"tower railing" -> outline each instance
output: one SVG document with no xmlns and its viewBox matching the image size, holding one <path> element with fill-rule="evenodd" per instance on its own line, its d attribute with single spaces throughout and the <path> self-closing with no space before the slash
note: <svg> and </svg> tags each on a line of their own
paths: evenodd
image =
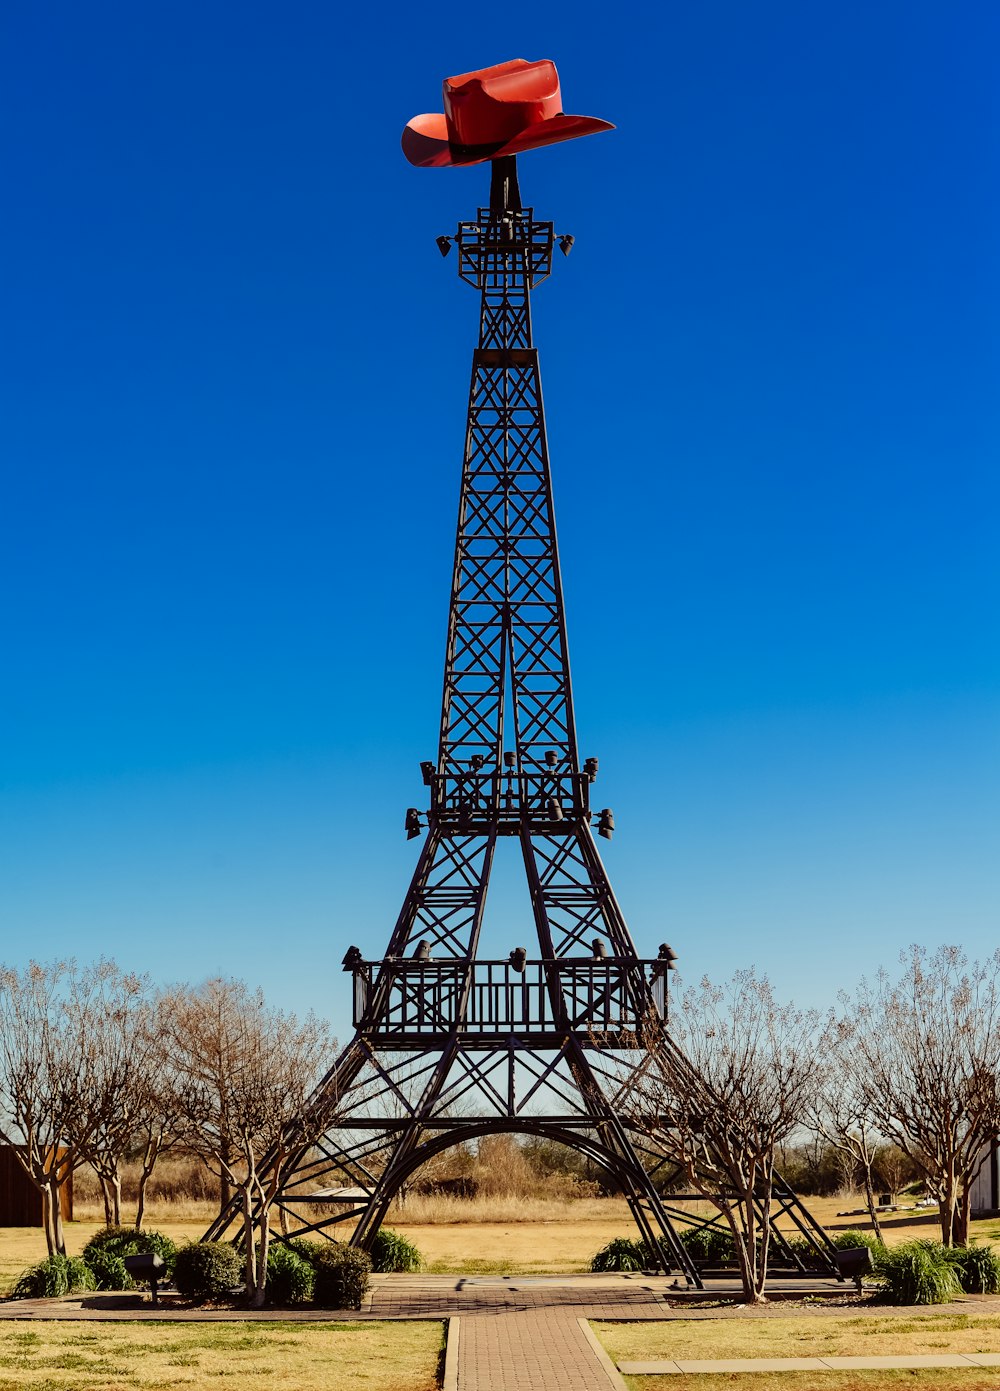
<svg viewBox="0 0 1000 1391">
<path fill-rule="evenodd" d="M 567 1015 L 570 1027 L 604 1047 L 634 1047 L 648 1018 L 649 990 L 659 1018 L 666 1015 L 666 975 L 663 961 L 628 958 L 525 960 L 516 966 L 509 960 L 477 958 L 473 961 L 451 960 L 390 959 L 354 963 L 354 1026 L 367 1036 L 402 1044 L 409 1040 L 423 1047 L 432 1039 L 461 1030 L 464 1040 L 486 1041 L 528 1031 L 534 1037 L 565 1031 Z"/>
</svg>

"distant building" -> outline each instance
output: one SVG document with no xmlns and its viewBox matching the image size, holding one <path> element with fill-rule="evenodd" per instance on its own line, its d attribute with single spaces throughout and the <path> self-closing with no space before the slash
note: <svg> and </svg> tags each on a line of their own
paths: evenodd
<svg viewBox="0 0 1000 1391">
<path fill-rule="evenodd" d="M 971 1189 L 971 1216 L 975 1218 L 997 1214 L 1000 1210 L 1000 1137 L 994 1137 L 992 1141 L 984 1147 L 980 1167 Z"/>
<path fill-rule="evenodd" d="M 42 1195 L 23 1169 L 14 1146 L 0 1146 L 0 1227 L 39 1227 L 43 1226 Z M 65 1222 L 73 1218 L 72 1176 L 62 1187 L 62 1215 Z"/>
</svg>

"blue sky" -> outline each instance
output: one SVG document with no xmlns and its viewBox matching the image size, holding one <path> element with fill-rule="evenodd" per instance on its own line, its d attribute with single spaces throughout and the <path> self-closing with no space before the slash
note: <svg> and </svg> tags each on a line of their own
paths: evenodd
<svg viewBox="0 0 1000 1391">
<path fill-rule="evenodd" d="M 412 113 L 439 108 L 442 77 L 515 56 L 555 58 L 567 109 L 614 120 L 616 132 L 533 153 L 519 161 L 523 197 L 577 244 L 535 296 L 582 750 L 601 757 L 600 804 L 614 807 L 619 830 L 605 857 L 641 951 L 670 939 L 688 975 L 756 963 L 786 995 L 819 1004 L 913 940 L 994 949 L 1000 898 L 997 395 L 999 301 L 996 60 L 1000 13 L 991 3 L 730 3 L 549 7 L 508 17 L 403 6 L 111 3 L 9 7 L 0 26 L 2 162 L 0 401 L 0 652 L 0 931 L 4 959 L 109 953 L 164 980 L 237 972 L 287 1007 L 318 1009 L 346 1033 L 345 945 L 383 950 L 414 861 L 401 816 L 421 796 L 417 762 L 433 754 L 475 300 L 433 245 L 485 197 L 486 171 L 413 171 L 399 154 L 399 131 Z M 523 899 L 501 871 L 492 918 L 502 940 L 526 937 Z"/>
</svg>

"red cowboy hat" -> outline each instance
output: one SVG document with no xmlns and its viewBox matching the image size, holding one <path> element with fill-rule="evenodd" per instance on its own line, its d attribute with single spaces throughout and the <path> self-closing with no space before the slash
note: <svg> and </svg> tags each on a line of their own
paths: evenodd
<svg viewBox="0 0 1000 1391">
<path fill-rule="evenodd" d="M 474 164 L 573 138 L 615 128 L 609 123 L 595 118 L 563 114 L 558 75 L 554 64 L 547 59 L 533 62 L 519 59 L 444 80 L 444 112 L 418 115 L 407 124 L 402 136 L 402 150 L 411 164 L 422 167 Z"/>
</svg>

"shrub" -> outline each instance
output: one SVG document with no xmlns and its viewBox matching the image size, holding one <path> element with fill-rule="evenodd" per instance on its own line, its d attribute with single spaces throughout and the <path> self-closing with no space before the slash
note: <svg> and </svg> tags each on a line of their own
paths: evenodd
<svg viewBox="0 0 1000 1391">
<path fill-rule="evenodd" d="M 414 1244 L 398 1233 L 390 1229 L 381 1228 L 375 1236 L 371 1250 L 372 1270 L 379 1273 L 394 1272 L 415 1272 L 420 1270 L 423 1264 L 422 1254 Z"/>
<path fill-rule="evenodd" d="M 952 1261 L 956 1268 L 963 1290 L 969 1293 L 980 1293 L 993 1294 L 1000 1293 L 1000 1258 L 991 1247 L 972 1244 L 966 1247 L 954 1249 L 951 1254 Z"/>
<path fill-rule="evenodd" d="M 928 1240 L 917 1240 L 883 1251 L 878 1260 L 877 1273 L 883 1285 L 886 1300 L 892 1304 L 921 1305 L 947 1302 L 963 1291 L 953 1254 L 939 1242 Z"/>
<path fill-rule="evenodd" d="M 328 1248 L 329 1242 L 325 1240 L 318 1240 L 299 1237 L 293 1237 L 281 1242 L 310 1265 L 314 1267 L 320 1252 Z"/>
<path fill-rule="evenodd" d="M 729 1230 L 714 1226 L 705 1226 L 683 1230 L 680 1235 L 681 1240 L 693 1260 L 705 1262 L 728 1262 L 735 1259 L 735 1250 L 732 1234 Z"/>
<path fill-rule="evenodd" d="M 20 1275 L 10 1295 L 11 1299 L 46 1298 L 57 1298 L 69 1293 L 95 1289 L 94 1276 L 80 1257 L 69 1258 L 56 1254 L 29 1268 Z"/>
<path fill-rule="evenodd" d="M 315 1278 L 313 1295 L 314 1303 L 322 1308 L 360 1308 L 363 1297 L 368 1288 L 371 1262 L 366 1252 L 339 1243 L 332 1243 L 316 1253 L 314 1268 Z"/>
<path fill-rule="evenodd" d="M 111 1226 L 95 1234 L 84 1247 L 82 1257 L 95 1276 L 97 1290 L 127 1290 L 136 1287 L 124 1266 L 124 1258 L 131 1255 L 151 1252 L 160 1255 L 165 1263 L 165 1278 L 170 1278 L 173 1272 L 176 1249 L 174 1242 L 167 1236 L 156 1231 L 137 1230 L 131 1227 Z"/>
<path fill-rule="evenodd" d="M 269 1246 L 267 1261 L 267 1278 L 266 1283 L 268 1298 L 273 1304 L 286 1305 L 308 1301 L 312 1296 L 314 1284 L 314 1270 L 311 1262 L 284 1243 L 277 1242 Z"/>
<path fill-rule="evenodd" d="M 886 1250 L 884 1243 L 872 1232 L 854 1229 L 829 1235 L 831 1240 L 836 1249 L 856 1249 L 863 1246 L 867 1247 L 872 1253 L 873 1263 L 877 1264 Z"/>
<path fill-rule="evenodd" d="M 615 1238 L 596 1254 L 591 1263 L 592 1272 L 599 1273 L 615 1271 L 638 1271 L 650 1269 L 654 1264 L 644 1242 L 625 1238 Z"/>
<path fill-rule="evenodd" d="M 108 1248 L 99 1248 L 86 1254 L 83 1258 L 95 1281 L 95 1288 L 99 1290 L 130 1290 L 135 1288 L 135 1284 L 125 1267 L 123 1257 Z"/>
<path fill-rule="evenodd" d="M 174 1272 L 174 1283 L 181 1294 L 196 1300 L 212 1299 L 227 1295 L 243 1281 L 243 1258 L 231 1245 L 221 1242 L 199 1242 L 181 1247 L 176 1253 Z"/>
</svg>

